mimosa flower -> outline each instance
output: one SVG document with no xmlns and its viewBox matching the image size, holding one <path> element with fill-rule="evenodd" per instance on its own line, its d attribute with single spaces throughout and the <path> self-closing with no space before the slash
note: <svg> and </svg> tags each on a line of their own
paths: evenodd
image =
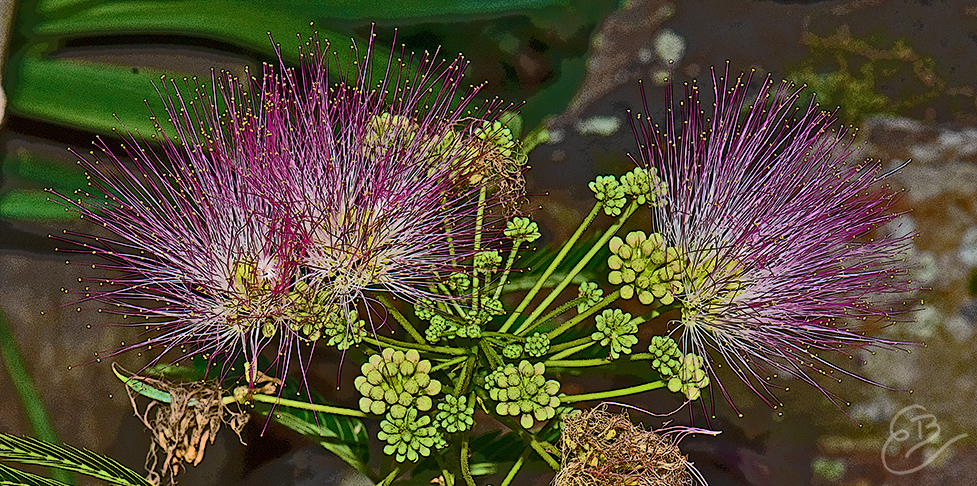
<svg viewBox="0 0 977 486">
<path fill-rule="evenodd" d="M 770 378 L 780 373 L 806 381 L 834 398 L 816 379 L 835 373 L 856 376 L 826 357 L 829 353 L 847 355 L 854 348 L 892 348 L 902 344 L 866 334 L 908 313 L 907 292 L 913 289 L 905 260 L 912 238 L 888 235 L 880 228 L 899 215 L 893 211 L 896 192 L 881 183 L 880 163 L 856 161 L 851 145 L 853 134 L 833 127 L 836 117 L 814 105 L 794 109 L 798 91 L 786 83 L 774 90 L 768 77 L 755 98 L 747 94 L 750 77 L 731 80 L 728 76 L 714 80 L 715 104 L 707 115 L 702 109 L 697 85 L 690 86 L 677 114 L 672 102 L 661 125 L 638 119 L 643 164 L 656 169 L 667 187 L 667 204 L 655 207 L 654 228 L 687 260 L 678 301 L 682 312 L 678 339 L 687 352 L 703 356 L 708 371 L 726 365 L 770 404 L 780 405 L 770 391 Z"/>
</svg>

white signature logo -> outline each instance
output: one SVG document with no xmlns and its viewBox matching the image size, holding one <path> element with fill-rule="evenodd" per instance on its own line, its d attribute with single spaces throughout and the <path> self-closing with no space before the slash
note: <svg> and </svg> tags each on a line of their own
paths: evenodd
<svg viewBox="0 0 977 486">
<path fill-rule="evenodd" d="M 898 455 L 902 448 L 900 444 L 913 438 L 917 441 L 912 443 L 902 458 L 908 459 L 917 450 L 928 444 L 937 446 L 941 429 L 934 415 L 927 412 L 922 405 L 912 405 L 904 408 L 897 413 L 890 423 L 889 435 L 882 449 L 881 457 L 883 465 L 888 472 L 899 475 L 909 474 L 920 470 L 926 467 L 954 442 L 968 436 L 968 434 L 960 434 L 947 441 L 918 465 L 909 469 L 899 469 L 889 465 L 887 459 L 890 446 L 895 445 L 892 456 Z M 896 424 L 902 421 L 907 428 L 897 428 Z"/>
</svg>

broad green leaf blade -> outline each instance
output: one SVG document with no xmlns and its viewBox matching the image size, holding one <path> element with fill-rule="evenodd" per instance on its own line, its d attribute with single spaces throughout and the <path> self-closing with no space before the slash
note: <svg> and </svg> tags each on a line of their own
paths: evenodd
<svg viewBox="0 0 977 486">
<path fill-rule="evenodd" d="M 11 486 L 15 485 L 20 486 L 69 486 L 65 483 L 52 479 L 47 478 L 34 474 L 22 471 L 0 464 L 0 486 Z"/>
<path fill-rule="evenodd" d="M 279 405 L 272 406 L 268 404 L 259 403 L 254 406 L 256 411 L 267 415 L 271 412 L 271 418 L 285 426 L 300 433 L 338 456 L 352 466 L 372 479 L 374 475 L 367 465 L 369 458 L 369 437 L 364 424 L 357 418 L 320 413 Z M 286 377 L 280 396 L 285 397 L 297 397 L 300 391 L 304 391 L 298 380 Z M 327 405 L 331 404 L 313 390 L 312 395 L 312 403 Z"/>
<path fill-rule="evenodd" d="M 164 114 L 164 108 L 152 83 L 159 83 L 162 72 L 141 68 L 138 73 L 121 66 L 62 59 L 51 59 L 26 55 L 12 60 L 5 80 L 8 99 L 7 109 L 13 114 L 58 124 L 110 133 L 118 127 L 120 121 L 131 131 L 140 133 L 147 137 L 155 132 L 147 104 L 159 115 Z M 183 77 L 183 73 L 169 73 L 167 77 Z"/>
<path fill-rule="evenodd" d="M 26 189 L 18 189 L 0 194 L 0 219 L 7 219 L 27 221 L 61 221 L 79 219 L 78 214 L 51 200 L 50 195 L 42 190 Z"/>
<path fill-rule="evenodd" d="M 269 35 L 284 46 L 281 51 L 284 58 L 293 63 L 299 61 L 298 51 L 293 47 L 298 44 L 297 34 L 304 38 L 313 33 L 309 23 L 319 17 L 315 12 L 300 8 L 290 8 L 277 2 L 260 3 L 223 0 L 205 2 L 181 0 L 164 2 L 150 1 L 132 1 L 100 2 L 62 18 L 53 15 L 34 26 L 34 33 L 40 36 L 69 37 L 99 35 L 118 35 L 138 33 L 174 33 L 204 37 L 234 44 L 273 56 L 275 52 Z M 349 35 L 332 32 L 316 28 L 321 39 L 328 39 L 334 52 L 345 55 L 353 45 Z"/>
<path fill-rule="evenodd" d="M 481 16 L 510 13 L 514 11 L 534 10 L 555 5 L 565 5 L 568 0 L 352 0 L 333 0 L 325 3 L 320 0 L 251 1 L 249 5 L 242 5 L 242 2 L 207 2 L 231 9 L 250 7 L 257 10 L 276 11 L 301 12 L 313 19 L 352 20 L 413 19 L 438 16 Z M 42 0 L 38 6 L 38 11 L 51 18 L 59 18 L 82 5 L 96 3 L 82 0 Z M 130 2 L 101 2 L 107 4 L 154 4 L 157 8 L 168 9 L 168 4 L 184 2 Z M 266 23 L 273 23 L 276 17 L 266 17 Z M 236 12 L 228 11 L 229 17 L 233 18 Z M 198 8 L 205 6 L 204 2 L 196 3 Z"/>
<path fill-rule="evenodd" d="M 77 165 L 40 157 L 30 152 L 15 151 L 6 155 L 0 163 L 6 188 L 0 190 L 0 218 L 31 221 L 48 220 L 66 220 L 77 219 L 78 215 L 57 202 L 43 189 L 52 189 L 59 194 L 70 196 L 80 189 L 90 189 L 84 170 Z M 100 198 L 99 194 L 92 195 Z"/>
<path fill-rule="evenodd" d="M 0 461 L 12 462 L 52 467 L 87 475 L 119 486 L 154 486 L 141 476 L 113 459 L 92 452 L 67 445 L 59 446 L 29 437 L 18 437 L 7 434 L 0 434 Z"/>
<path fill-rule="evenodd" d="M 77 164 L 70 164 L 38 156 L 30 152 L 24 151 L 24 153 L 8 153 L 0 163 L 4 179 L 9 182 L 27 184 L 40 188 L 52 188 L 62 194 L 73 194 L 76 189 L 82 189 L 88 187 L 88 180 L 84 170 Z"/>
<path fill-rule="evenodd" d="M 305 436 L 338 456 L 353 467 L 369 477 L 373 474 L 356 449 L 362 449 L 359 444 L 368 442 L 364 425 L 357 419 L 324 414 L 319 413 L 319 425 L 298 413 L 294 413 L 297 409 L 280 406 L 276 406 L 273 417 L 275 421 Z"/>
</svg>

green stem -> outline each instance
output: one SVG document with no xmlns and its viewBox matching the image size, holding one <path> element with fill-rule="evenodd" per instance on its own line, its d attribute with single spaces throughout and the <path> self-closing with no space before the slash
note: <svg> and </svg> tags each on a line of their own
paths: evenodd
<svg viewBox="0 0 977 486">
<path fill-rule="evenodd" d="M 574 299 L 573 299 L 558 307 L 540 319 L 533 325 L 521 332 L 517 330 L 516 335 L 527 335 L 531 330 L 536 328 L 545 323 L 582 303 L 584 303 L 589 299 L 586 297 L 579 297 Z M 522 329 L 521 325 L 520 329 Z"/>
<path fill-rule="evenodd" d="M 452 307 L 454 308 L 456 315 L 460 316 L 464 315 L 460 306 L 456 301 L 452 301 Z M 438 284 L 438 287 L 442 295 L 452 295 L 444 284 Z M 452 315 L 451 309 L 448 306 L 441 302 L 438 303 L 440 309 L 450 315 Z"/>
<path fill-rule="evenodd" d="M 415 341 L 420 344 L 427 344 L 426 340 L 413 326 L 400 311 L 395 308 L 386 296 L 381 294 L 377 296 L 378 299 L 381 303 L 394 317 Z"/>
<path fill-rule="evenodd" d="M 524 330 L 530 326 L 539 316 L 559 295 L 568 286 L 572 280 L 577 275 L 617 232 L 624 224 L 629 217 L 636 211 L 638 204 L 636 201 L 632 200 L 616 222 L 606 230 L 602 236 L 591 248 L 587 253 L 571 270 L 555 288 L 551 290 L 549 295 L 537 306 L 535 310 L 520 326 L 515 333 L 519 334 Z"/>
<path fill-rule="evenodd" d="M 587 336 L 571 341 L 554 345 L 550 347 L 548 353 L 556 355 L 555 354 L 567 349 L 594 342 L 590 336 Z M 550 359 L 556 359 L 555 357 Z"/>
<path fill-rule="evenodd" d="M 587 343 L 581 344 L 577 346 L 563 351 L 554 355 L 549 358 L 551 360 L 560 360 L 577 353 L 592 346 L 598 342 L 591 340 Z"/>
<path fill-rule="evenodd" d="M 528 306 L 542 288 L 546 281 L 559 265 L 570 251 L 572 247 L 595 218 L 603 206 L 602 202 L 598 202 L 584 219 L 573 235 L 567 240 L 555 258 L 539 278 L 536 283 L 530 290 L 499 330 L 501 332 L 507 332 L 516 320 Z"/>
<path fill-rule="evenodd" d="M 508 333 L 502 333 L 491 331 L 482 331 L 482 336 L 487 338 L 491 338 L 498 339 L 504 341 L 522 341 L 525 340 L 521 338 Z"/>
<path fill-rule="evenodd" d="M 287 407 L 307 410 L 326 413 L 336 415 L 341 415 L 360 418 L 371 418 L 372 416 L 357 410 L 318 404 L 314 404 L 307 402 L 282 398 L 275 396 L 259 394 L 255 394 L 250 398 L 254 401 L 274 404 Z M 233 397 L 224 397 L 224 400 L 231 398 L 233 402 Z"/>
<path fill-rule="evenodd" d="M 0 310 L 0 354 L 10 375 L 13 387 L 23 407 L 30 426 L 36 438 L 52 444 L 57 444 L 61 442 L 51 422 L 39 393 L 30 375 L 5 316 Z M 76 482 L 74 475 L 67 471 L 51 467 L 50 472 L 52 478 L 63 483 L 72 485 Z"/>
<path fill-rule="evenodd" d="M 464 361 L 468 359 L 468 356 L 458 356 L 442 363 L 440 363 L 431 368 L 431 372 L 432 372 L 447 368 Z"/>
<path fill-rule="evenodd" d="M 609 305 L 618 299 L 620 295 L 620 290 L 617 290 L 609 295 L 596 305 L 588 309 L 584 312 L 570 319 L 560 326 L 547 334 L 550 339 L 553 340 L 564 332 L 592 315 L 598 311 Z"/>
<path fill-rule="evenodd" d="M 380 334 L 372 335 L 365 335 L 363 340 L 382 347 L 381 343 L 393 347 L 408 349 L 415 349 L 419 351 L 457 356 L 467 354 L 466 350 L 441 346 L 435 346 L 405 342 L 386 337 Z"/>
<path fill-rule="evenodd" d="M 477 353 L 477 349 L 473 348 L 472 350 L 473 354 L 467 357 L 467 360 L 462 371 L 462 375 L 457 387 L 456 394 L 459 396 L 467 394 L 470 387 L 477 359 L 477 356 L 473 353 Z"/>
<path fill-rule="evenodd" d="M 582 367 L 599 366 L 613 363 L 605 358 L 592 358 L 590 359 L 583 359 L 567 360 L 553 359 L 544 361 L 544 365 L 548 368 L 553 367 L 569 368 L 576 367 Z"/>
<path fill-rule="evenodd" d="M 503 288 L 508 278 L 517 255 L 518 250 L 521 244 L 521 240 L 515 240 L 504 270 L 500 280 L 496 288 L 493 298 L 494 300 L 498 300 L 503 290 Z"/>
<path fill-rule="evenodd" d="M 664 387 L 666 385 L 664 381 L 657 381 L 635 386 L 608 391 L 585 394 L 572 395 L 559 398 L 562 403 L 573 403 L 581 401 L 598 400 L 602 400 L 610 398 L 635 394 L 653 390 Z"/>
<path fill-rule="evenodd" d="M 470 433 L 466 432 L 463 436 L 461 445 L 460 458 L 461 472 L 467 486 L 476 486 L 476 484 L 470 470 L 469 453 L 469 437 Z"/>
<path fill-rule="evenodd" d="M 560 470 L 560 465 L 546 449 L 547 447 L 555 451 L 558 449 L 545 441 L 539 440 L 537 436 L 533 434 L 524 428 L 515 420 L 510 417 L 497 414 L 493 407 L 484 407 L 484 401 L 488 399 L 485 390 L 476 390 L 482 409 L 489 415 L 518 434 L 530 447 L 536 451 L 545 462 L 555 471 Z"/>
<path fill-rule="evenodd" d="M 398 464 L 377 486 L 388 486 L 393 483 L 393 482 L 397 477 L 400 473 L 402 466 Z"/>
<path fill-rule="evenodd" d="M 513 480 L 530 453 L 534 449 L 527 447 L 512 467 L 500 486 L 509 486 Z"/>
<path fill-rule="evenodd" d="M 481 248 L 480 244 L 481 244 L 482 229 L 484 217 L 484 213 L 487 190 L 486 186 L 482 186 L 479 193 L 478 210 L 477 208 L 474 247 L 474 251 L 477 253 Z"/>
<path fill-rule="evenodd" d="M 503 364 L 502 360 L 495 351 L 492 347 L 490 343 L 485 340 L 479 340 L 479 346 L 482 350 L 486 356 L 489 366 L 493 369 Z"/>
<path fill-rule="evenodd" d="M 436 452 L 433 454 L 441 470 L 442 475 L 445 480 L 445 484 L 448 486 L 454 486 L 455 482 L 455 478 L 453 474 L 449 472 L 444 460 L 439 452 Z"/>
</svg>

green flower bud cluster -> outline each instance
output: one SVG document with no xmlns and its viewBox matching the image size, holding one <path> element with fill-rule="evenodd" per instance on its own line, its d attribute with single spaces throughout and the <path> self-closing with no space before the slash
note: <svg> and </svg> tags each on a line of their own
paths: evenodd
<svg viewBox="0 0 977 486">
<path fill-rule="evenodd" d="M 382 415 L 389 409 L 393 418 L 399 418 L 409 409 L 416 409 L 423 412 L 431 409 L 433 405 L 431 397 L 440 394 L 442 386 L 439 381 L 430 377 L 431 364 L 429 360 L 421 360 L 418 352 L 414 349 L 407 352 L 387 348 L 380 354 L 373 355 L 361 367 L 361 376 L 356 377 L 353 383 L 362 396 L 359 402 L 361 412 Z"/>
<path fill-rule="evenodd" d="M 484 294 L 481 298 L 481 304 L 482 310 L 490 316 L 497 316 L 506 314 L 502 301 L 491 297 Z M 492 318 L 490 317 L 484 322 L 487 322 Z"/>
<path fill-rule="evenodd" d="M 502 352 L 503 356 L 509 359 L 513 360 L 517 359 L 521 357 L 523 352 L 523 347 L 521 344 L 513 343 L 507 345 L 503 347 Z"/>
<path fill-rule="evenodd" d="M 545 370 L 543 363 L 532 364 L 524 359 L 518 366 L 508 364 L 501 366 L 486 377 L 486 384 L 491 399 L 497 402 L 496 411 L 499 415 L 520 416 L 520 424 L 527 429 L 533 427 L 536 420 L 542 421 L 552 419 L 561 402 L 557 395 L 561 384 L 555 380 L 546 380 L 544 376 Z"/>
<path fill-rule="evenodd" d="M 684 311 L 693 314 L 720 311 L 746 288 L 746 283 L 742 278 L 745 271 L 739 259 L 730 259 L 722 263 L 718 262 L 719 258 L 714 254 L 705 257 L 692 269 L 688 272 L 690 276 L 689 283 L 693 289 L 698 291 L 699 300 L 692 305 L 687 302 Z M 720 288 L 715 282 L 726 282 Z M 705 293 L 702 289 L 709 289 Z"/>
<path fill-rule="evenodd" d="M 486 121 L 478 132 L 477 136 L 492 143 L 503 157 L 511 159 L 519 155 L 514 153 L 516 149 L 516 145 L 511 130 L 499 121 L 490 122 Z"/>
<path fill-rule="evenodd" d="M 446 337 L 450 338 L 454 337 L 466 339 L 477 339 L 481 337 L 482 329 L 480 325 L 471 321 L 464 325 L 456 327 L 453 333 Z"/>
<path fill-rule="evenodd" d="M 532 357 L 540 357 L 548 352 L 550 345 L 550 339 L 546 334 L 540 333 L 535 333 L 526 339 L 525 346 L 525 352 Z"/>
<path fill-rule="evenodd" d="M 653 355 L 652 363 L 652 367 L 660 373 L 662 377 L 668 377 L 676 374 L 682 361 L 682 354 L 678 347 L 677 343 L 670 337 L 666 336 L 654 336 L 648 349 L 649 353 Z"/>
<path fill-rule="evenodd" d="M 668 201 L 664 198 L 667 189 L 666 184 L 658 177 L 656 168 L 645 169 L 638 167 L 627 173 L 620 178 L 620 183 L 626 193 L 636 200 L 640 204 L 649 204 L 653 206 L 664 205 Z"/>
<path fill-rule="evenodd" d="M 681 393 L 685 395 L 688 400 L 693 401 L 700 397 L 700 390 L 708 386 L 710 382 L 707 372 L 703 369 L 704 361 L 702 357 L 695 354 L 688 354 L 683 357 L 675 375 L 669 380 L 667 385 L 669 390 L 675 393 Z"/>
<path fill-rule="evenodd" d="M 366 333 L 366 322 L 359 318 L 355 310 L 351 310 L 348 315 L 348 319 L 343 319 L 338 311 L 328 315 L 321 329 L 321 333 L 329 337 L 326 345 L 335 346 L 340 350 L 345 350 L 355 345 L 359 345 Z M 318 339 L 319 330 L 315 330 L 309 336 L 310 340 Z"/>
<path fill-rule="evenodd" d="M 436 446 L 439 441 L 439 435 L 436 428 L 431 425 L 431 418 L 425 414 L 420 416 L 416 409 L 410 408 L 400 417 L 393 417 L 389 414 L 380 424 L 381 431 L 377 433 L 379 439 L 388 442 L 383 450 L 386 455 L 394 455 L 398 463 L 407 461 L 416 462 L 422 457 L 430 456 L 431 448 Z"/>
<path fill-rule="evenodd" d="M 466 292 L 471 286 L 472 282 L 471 277 L 463 273 L 455 272 L 448 277 L 447 282 L 449 289 L 457 293 L 456 295 Z"/>
<path fill-rule="evenodd" d="M 491 272 L 496 270 L 502 262 L 502 258 L 496 250 L 489 251 L 484 251 L 477 253 L 474 257 L 474 266 L 476 270 L 484 272 Z"/>
<path fill-rule="evenodd" d="M 459 338 L 477 339 L 481 337 L 482 329 L 486 323 L 490 321 L 492 317 L 496 312 L 500 314 L 505 312 L 501 308 L 501 302 L 494 299 L 482 299 L 485 304 L 482 308 L 469 310 L 466 314 L 464 322 L 458 322 L 440 315 L 435 315 L 430 319 L 430 323 L 425 332 L 426 339 L 433 343 L 448 339 Z"/>
<path fill-rule="evenodd" d="M 617 359 L 621 353 L 630 354 L 632 346 L 638 343 L 638 339 L 635 335 L 638 330 L 637 324 L 631 322 L 631 314 L 618 309 L 607 309 L 595 318 L 597 331 L 591 334 L 591 339 L 599 342 L 601 346 L 610 346 L 610 359 Z"/>
<path fill-rule="evenodd" d="M 641 231 L 635 231 L 627 234 L 624 240 L 617 236 L 613 237 L 609 243 L 609 248 L 613 254 L 608 258 L 608 265 L 611 270 L 608 276 L 609 283 L 620 286 L 620 296 L 625 299 L 632 299 L 636 294 L 641 304 L 650 305 L 657 299 L 662 305 L 671 304 L 684 289 L 682 282 L 685 261 L 676 248 L 666 246 L 663 237 L 657 233 L 652 233 L 650 237 Z"/>
<path fill-rule="evenodd" d="M 599 288 L 597 283 L 593 282 L 582 282 L 578 289 L 578 298 L 587 298 L 586 302 L 577 305 L 577 309 L 578 313 L 582 313 L 599 303 L 603 296 L 603 290 Z"/>
<path fill-rule="evenodd" d="M 437 405 L 439 411 L 436 415 L 435 420 L 436 425 L 442 430 L 448 433 L 464 432 L 470 429 L 474 423 L 473 415 L 474 411 L 471 400 L 466 396 L 457 397 L 449 394 L 444 397 Z"/>
<path fill-rule="evenodd" d="M 538 224 L 525 217 L 515 217 L 507 223 L 504 232 L 505 236 L 515 241 L 532 243 L 541 236 L 538 230 Z"/>
<path fill-rule="evenodd" d="M 596 199 L 602 203 L 605 214 L 612 216 L 617 216 L 622 213 L 622 209 L 627 202 L 627 195 L 624 188 L 620 185 L 616 177 L 612 175 L 606 176 L 598 176 L 595 181 L 589 182 L 589 187 L 595 194 Z"/>
<path fill-rule="evenodd" d="M 401 115 L 392 115 L 389 113 L 383 113 L 375 117 L 370 120 L 366 135 L 365 143 L 367 147 L 377 149 L 381 148 L 385 145 L 394 146 L 406 146 L 410 144 L 416 135 L 419 126 L 409 118 Z"/>
<path fill-rule="evenodd" d="M 437 308 L 434 302 L 428 299 L 419 299 L 413 307 L 415 315 L 420 319 L 425 321 L 429 321 L 436 315 L 436 310 Z"/>
</svg>

